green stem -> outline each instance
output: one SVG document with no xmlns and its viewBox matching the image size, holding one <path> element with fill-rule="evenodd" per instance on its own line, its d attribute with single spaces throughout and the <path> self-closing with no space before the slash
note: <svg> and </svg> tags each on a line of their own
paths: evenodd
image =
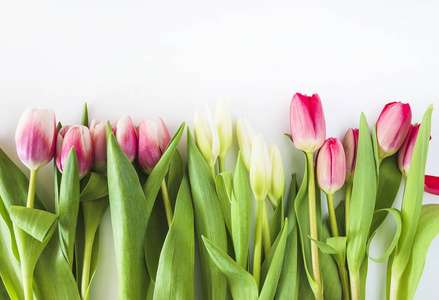
<svg viewBox="0 0 439 300">
<path fill-rule="evenodd" d="M 219 167 L 219 173 L 222 173 L 226 171 L 225 168 L 225 156 L 224 158 L 220 157 L 218 157 Z"/>
<path fill-rule="evenodd" d="M 257 285 L 259 289 L 260 281 L 260 275 L 261 259 L 262 237 L 263 210 L 263 201 L 265 200 L 257 200 L 256 224 L 255 233 L 254 259 L 253 266 L 253 276 L 257 284 Z"/>
<path fill-rule="evenodd" d="M 390 294 L 389 299 L 392 300 L 398 300 L 399 283 L 400 279 L 392 275 L 391 277 L 390 290 Z"/>
<path fill-rule="evenodd" d="M 28 194 L 27 203 L 27 207 L 29 208 L 33 208 L 34 204 L 35 191 L 36 181 L 37 174 L 38 170 L 31 170 L 29 184 Z"/>
<path fill-rule="evenodd" d="M 85 243 L 84 250 L 84 258 L 83 262 L 81 291 L 83 300 L 90 298 L 87 292 L 89 286 L 90 280 L 91 263 L 92 253 L 95 235 L 95 232 L 86 231 Z"/>
<path fill-rule="evenodd" d="M 313 156 L 313 152 L 306 152 L 307 158 L 308 182 L 308 189 L 309 207 L 310 229 L 310 234 L 311 238 L 315 240 L 320 240 L 318 239 L 316 207 L 315 182 L 315 176 Z M 323 291 L 321 275 L 320 271 L 319 258 L 319 250 L 317 244 L 311 241 L 311 254 L 313 274 L 313 278 L 317 285 L 317 290 L 314 291 L 314 293 L 316 300 L 323 300 Z"/>
<path fill-rule="evenodd" d="M 344 264 L 343 256 L 340 254 L 335 254 L 339 256 L 338 258 L 340 261 L 340 263 L 337 263 L 338 267 L 341 284 L 342 285 L 343 297 L 344 300 L 348 300 L 350 299 L 349 282 L 348 278 L 348 274 L 345 263 Z"/>
<path fill-rule="evenodd" d="M 346 233 L 346 237 L 348 234 L 348 226 L 350 210 L 350 204 L 351 200 L 353 183 L 352 181 L 348 181 L 347 184 L 346 190 L 345 209 L 345 223 L 346 229 L 345 227 Z"/>
<path fill-rule="evenodd" d="M 361 300 L 361 293 L 360 276 L 359 271 L 355 272 L 350 272 L 351 293 L 351 299 L 354 300 Z"/>
<path fill-rule="evenodd" d="M 267 214 L 266 209 L 266 204 L 264 199 L 263 201 L 263 233 L 264 251 L 265 257 L 267 257 L 271 247 L 271 241 L 270 232 Z"/>
<path fill-rule="evenodd" d="M 334 205 L 333 194 L 327 194 L 328 207 L 330 224 L 332 236 L 334 237 L 338 237 L 339 235 L 337 223 L 335 213 Z"/>
<path fill-rule="evenodd" d="M 162 196 L 166 213 L 167 220 L 168 224 L 168 227 L 170 227 L 172 223 L 173 218 L 173 214 L 171 204 L 170 202 L 167 188 L 165 179 L 164 177 L 161 184 L 161 188 Z"/>
<path fill-rule="evenodd" d="M 213 177 L 214 180 L 214 182 L 216 177 L 215 172 L 215 167 L 214 166 L 210 166 L 211 173 Z"/>
<path fill-rule="evenodd" d="M 33 269 L 31 270 L 26 270 L 28 269 L 26 266 L 22 265 L 22 272 L 23 286 L 24 290 L 25 300 L 33 300 Z"/>
</svg>

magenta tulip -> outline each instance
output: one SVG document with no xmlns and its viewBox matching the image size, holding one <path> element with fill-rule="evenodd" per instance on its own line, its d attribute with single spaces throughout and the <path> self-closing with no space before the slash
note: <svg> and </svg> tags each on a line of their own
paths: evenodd
<svg viewBox="0 0 439 300">
<path fill-rule="evenodd" d="M 103 172 L 106 168 L 106 123 L 104 122 L 93 119 L 90 124 L 90 132 L 92 139 L 93 146 L 94 152 L 94 161 L 93 168 L 98 172 Z"/>
<path fill-rule="evenodd" d="M 125 115 L 119 118 L 116 123 L 113 129 L 114 134 L 117 141 L 130 162 L 133 162 L 136 157 L 138 144 L 137 137 L 137 133 L 132 120 L 130 116 Z"/>
<path fill-rule="evenodd" d="M 160 159 L 168 144 L 171 138 L 166 126 L 161 118 L 157 117 L 158 118 L 143 120 L 139 125 L 138 132 L 139 136 L 138 145 L 138 160 L 141 167 L 147 174 L 151 173 L 151 172 Z"/>
<path fill-rule="evenodd" d="M 326 194 L 332 194 L 338 190 L 342 187 L 345 181 L 346 171 L 346 162 L 345 153 L 343 149 L 343 146 L 339 140 L 335 138 L 328 138 L 325 142 L 320 150 L 319 150 L 316 163 L 317 179 L 319 186 Z"/>
<path fill-rule="evenodd" d="M 62 172 L 69 153 L 72 147 L 74 147 L 78 161 L 79 177 L 82 178 L 86 173 L 90 171 L 93 165 L 93 159 L 94 155 L 93 151 L 91 134 L 89 130 L 86 126 L 80 125 L 70 126 L 66 126 L 62 127 L 58 134 L 56 149 L 56 162 L 58 169 Z"/>
<path fill-rule="evenodd" d="M 311 97 L 297 93 L 292 98 L 290 109 L 290 125 L 292 138 L 295 147 L 306 152 L 314 152 L 322 146 L 326 137 L 326 127 L 324 114 L 320 98 L 319 98 L 318 94 L 313 94 Z"/>
<path fill-rule="evenodd" d="M 386 104 L 379 117 L 376 124 L 376 130 L 378 146 L 378 154 L 381 161 L 384 158 L 392 155 L 398 151 L 403 143 L 411 124 L 412 114 L 411 109 L 409 104 L 404 104 L 400 102 L 393 102 Z"/>
<path fill-rule="evenodd" d="M 359 130 L 350 128 L 346 133 L 344 137 L 343 144 L 344 151 L 346 156 L 346 180 L 348 181 L 352 181 L 353 179 L 355 169 L 357 153 L 358 141 L 358 136 Z"/>
<path fill-rule="evenodd" d="M 49 162 L 50 162 L 54 155 L 56 136 L 56 124 L 54 111 L 50 109 L 37 109 L 27 109 L 20 118 L 17 127 L 15 137 L 17 153 L 20 160 L 31 170 L 38 170 Z"/>
<path fill-rule="evenodd" d="M 400 169 L 403 174 L 403 175 L 408 176 L 414 148 L 418 134 L 420 126 L 420 124 L 414 125 L 416 126 L 410 125 L 410 127 L 408 133 L 404 141 L 404 142 L 399 150 L 398 157 L 398 164 Z"/>
<path fill-rule="evenodd" d="M 425 181 L 424 188 L 425 192 L 427 192 L 435 195 L 439 195 L 439 177 L 435 176 L 427 175 L 425 175 Z"/>
</svg>

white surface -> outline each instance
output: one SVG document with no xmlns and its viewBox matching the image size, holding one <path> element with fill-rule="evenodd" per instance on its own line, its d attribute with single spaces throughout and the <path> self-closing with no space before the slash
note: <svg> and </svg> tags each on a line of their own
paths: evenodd
<svg viewBox="0 0 439 300">
<path fill-rule="evenodd" d="M 355 3 L 348 1 L 315 1 L 311 2 L 273 1 L 269 5 L 259 1 L 219 1 L 212 3 L 190 0 L 180 1 L 4 1 L 0 2 L 0 104 L 0 146 L 17 162 L 13 135 L 19 116 L 28 106 L 51 107 L 56 111 L 57 119 L 65 124 L 79 122 L 83 101 L 89 102 L 90 118 L 116 120 L 121 114 L 130 114 L 137 123 L 147 117 L 162 116 L 173 134 L 183 120 L 192 125 L 193 113 L 208 103 L 214 110 L 219 94 L 228 97 L 233 121 L 244 114 L 269 144 L 275 143 L 279 145 L 288 174 L 294 171 L 303 172 L 302 156 L 282 134 L 289 131 L 288 108 L 294 92 L 319 93 L 325 110 L 328 136 L 342 138 L 347 128 L 357 126 L 360 112 L 364 111 L 371 125 L 386 102 L 395 101 L 411 102 L 414 122 L 420 122 L 423 113 L 431 101 L 439 109 L 439 76 L 438 3 L 423 1 L 367 2 Z M 117 283 L 109 213 L 102 222 L 100 264 L 92 289 L 92 299 L 117 299 Z M 415 299 L 438 298 L 437 270 L 439 266 L 439 238 L 432 242 L 423 276 Z M 385 265 L 370 262 L 367 285 L 367 299 L 383 299 L 385 287 Z M 436 154 L 439 148 L 439 121 L 435 110 L 432 125 L 432 137 L 426 173 L 439 175 L 439 158 Z M 53 208 L 52 167 L 45 167 L 39 175 L 37 191 L 49 208 Z M 373 253 L 378 254 L 385 243 L 385 237 L 381 235 L 373 245 Z M 237 144 L 235 140 L 228 162 L 230 168 L 236 156 Z M 438 203 L 438 198 L 426 194 L 424 203 Z M 185 154 L 185 136 L 178 148 Z M 201 299 L 201 293 L 196 291 L 197 299 Z M 399 208 L 400 200 L 394 204 Z"/>
</svg>

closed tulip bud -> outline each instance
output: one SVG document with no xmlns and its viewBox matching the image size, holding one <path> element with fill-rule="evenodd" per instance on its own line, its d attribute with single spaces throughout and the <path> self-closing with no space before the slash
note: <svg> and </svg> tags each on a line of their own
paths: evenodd
<svg viewBox="0 0 439 300">
<path fill-rule="evenodd" d="M 273 207 L 277 207 L 280 199 L 284 196 L 286 184 L 285 173 L 280 152 L 277 145 L 273 145 L 269 148 L 269 152 L 272 169 L 271 186 L 268 196 Z"/>
<path fill-rule="evenodd" d="M 106 168 L 106 160 L 107 162 L 106 155 L 106 122 L 98 121 L 93 119 L 90 124 L 90 132 L 92 140 L 94 152 L 94 161 L 93 168 L 98 172 L 103 172 Z"/>
<path fill-rule="evenodd" d="M 326 136 L 326 127 L 324 114 L 322 105 L 318 94 L 313 94 L 312 96 L 308 96 L 297 93 L 292 98 L 290 109 L 290 124 L 292 139 L 296 148 L 308 153 L 312 153 L 319 149 L 324 143 Z"/>
<path fill-rule="evenodd" d="M 250 166 L 252 147 L 252 142 L 255 136 L 253 129 L 250 124 L 246 118 L 240 117 L 237 122 L 236 127 L 238 142 L 241 153 L 242 160 L 248 172 L 250 170 Z"/>
<path fill-rule="evenodd" d="M 15 137 L 17 153 L 20 160 L 31 170 L 38 170 L 49 162 L 50 162 L 54 155 L 56 136 L 56 124 L 54 111 L 50 109 L 37 109 L 27 109 L 20 118 L 17 127 Z"/>
<path fill-rule="evenodd" d="M 333 194 L 342 187 L 345 181 L 346 173 L 346 159 L 344 151 L 343 146 L 339 140 L 334 138 L 327 139 L 318 153 L 316 163 L 317 180 L 320 188 L 322 190 L 327 194 Z"/>
<path fill-rule="evenodd" d="M 262 137 L 259 135 L 254 138 L 252 145 L 251 155 L 250 172 L 250 182 L 254 195 L 257 200 L 264 200 L 266 197 L 271 187 L 272 168 L 269 154 L 265 143 Z"/>
<path fill-rule="evenodd" d="M 130 162 L 133 162 L 137 155 L 137 151 L 138 143 L 136 130 L 134 126 L 133 122 L 130 116 L 125 115 L 119 118 L 113 128 L 114 135 L 121 148 L 127 157 Z"/>
<path fill-rule="evenodd" d="M 419 132 L 420 124 L 415 124 L 417 125 L 410 125 L 410 127 L 407 135 L 404 142 L 399 150 L 398 157 L 398 164 L 401 171 L 403 175 L 408 176 L 409 171 L 412 158 L 413 152 L 418 134 Z"/>
<path fill-rule="evenodd" d="M 219 157 L 225 158 L 231 146 L 232 140 L 232 126 L 230 114 L 225 98 L 222 98 L 217 106 L 215 118 L 217 131 L 219 136 L 220 146 Z"/>
<path fill-rule="evenodd" d="M 376 129 L 378 148 L 378 153 L 380 161 L 386 157 L 391 156 L 399 150 L 409 130 L 411 124 L 412 114 L 411 109 L 409 104 L 404 104 L 400 102 L 393 102 L 386 104 L 379 117 L 376 124 Z"/>
<path fill-rule="evenodd" d="M 150 174 L 153 169 L 160 159 L 168 144 L 171 138 L 166 126 L 161 118 L 158 117 L 154 119 L 147 119 L 140 122 L 138 129 L 139 140 L 138 149 L 138 160 L 140 165 L 144 172 Z"/>
<path fill-rule="evenodd" d="M 359 130 L 350 128 L 346 133 L 344 137 L 343 144 L 344 151 L 346 156 L 346 180 L 350 182 L 352 182 L 354 175 L 357 154 L 358 142 L 358 136 Z"/>
<path fill-rule="evenodd" d="M 196 144 L 202 155 L 210 167 L 213 168 L 215 164 L 220 151 L 219 138 L 218 132 L 210 114 L 208 107 L 205 107 L 205 118 L 208 120 L 203 120 L 203 119 L 198 112 L 195 113 L 194 118 L 194 132 L 195 140 Z"/>
<path fill-rule="evenodd" d="M 81 178 L 92 169 L 94 154 L 91 134 L 89 129 L 85 126 L 81 125 L 76 125 L 74 126 L 66 126 L 62 127 L 58 134 L 56 149 L 56 162 L 58 169 L 62 172 L 69 153 L 72 147 L 74 147 L 78 162 L 79 177 Z"/>
</svg>

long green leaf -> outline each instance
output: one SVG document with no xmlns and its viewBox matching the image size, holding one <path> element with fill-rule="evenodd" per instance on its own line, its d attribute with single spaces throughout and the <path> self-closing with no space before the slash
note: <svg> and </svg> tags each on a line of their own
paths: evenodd
<svg viewBox="0 0 439 300">
<path fill-rule="evenodd" d="M 81 190 L 80 197 L 80 201 L 90 201 L 100 199 L 108 195 L 108 185 L 106 177 L 100 174 L 94 172 L 90 172 L 85 178 L 81 180 L 81 184 L 85 186 Z"/>
<path fill-rule="evenodd" d="M 189 129 L 187 130 L 188 164 L 189 176 L 194 207 L 195 219 L 198 237 L 203 285 L 203 289 L 204 299 L 225 299 L 227 295 L 227 282 L 225 277 L 210 258 L 201 238 L 203 235 L 223 251 L 227 253 L 227 241 L 226 228 L 222 212 L 217 195 L 215 187 L 214 179 L 208 166 L 195 144 Z"/>
<path fill-rule="evenodd" d="M 285 215 L 284 217 L 284 200 L 282 196 L 276 208 L 270 221 L 269 228 L 270 230 L 271 244 L 273 244 L 275 240 L 281 231 L 282 227 L 283 229 Z"/>
<path fill-rule="evenodd" d="M 15 235 L 13 227 L 13 224 L 11 220 L 8 212 L 5 207 L 3 203 L 3 199 L 2 201 L 0 197 L 0 216 L 3 220 L 9 231 L 9 234 L 11 241 L 10 241 L 12 253 L 13 253 L 17 261 L 19 261 L 20 260 L 16 243 Z"/>
<path fill-rule="evenodd" d="M 194 221 L 192 203 L 188 179 L 185 176 L 181 184 L 176 203 L 176 207 L 173 221 L 170 229 L 163 246 L 160 257 L 154 291 L 154 299 L 161 299 L 165 300 L 170 299 L 194 299 Z"/>
<path fill-rule="evenodd" d="M 218 197 L 222 210 L 227 229 L 232 236 L 231 206 L 233 190 L 233 174 L 230 172 L 224 172 L 217 175 L 215 182 Z"/>
<path fill-rule="evenodd" d="M 180 187 L 183 178 L 184 170 L 183 160 L 179 151 L 175 149 L 175 152 L 170 163 L 169 168 L 167 186 L 169 196 L 173 211 L 175 209 L 175 204 Z"/>
</svg>

